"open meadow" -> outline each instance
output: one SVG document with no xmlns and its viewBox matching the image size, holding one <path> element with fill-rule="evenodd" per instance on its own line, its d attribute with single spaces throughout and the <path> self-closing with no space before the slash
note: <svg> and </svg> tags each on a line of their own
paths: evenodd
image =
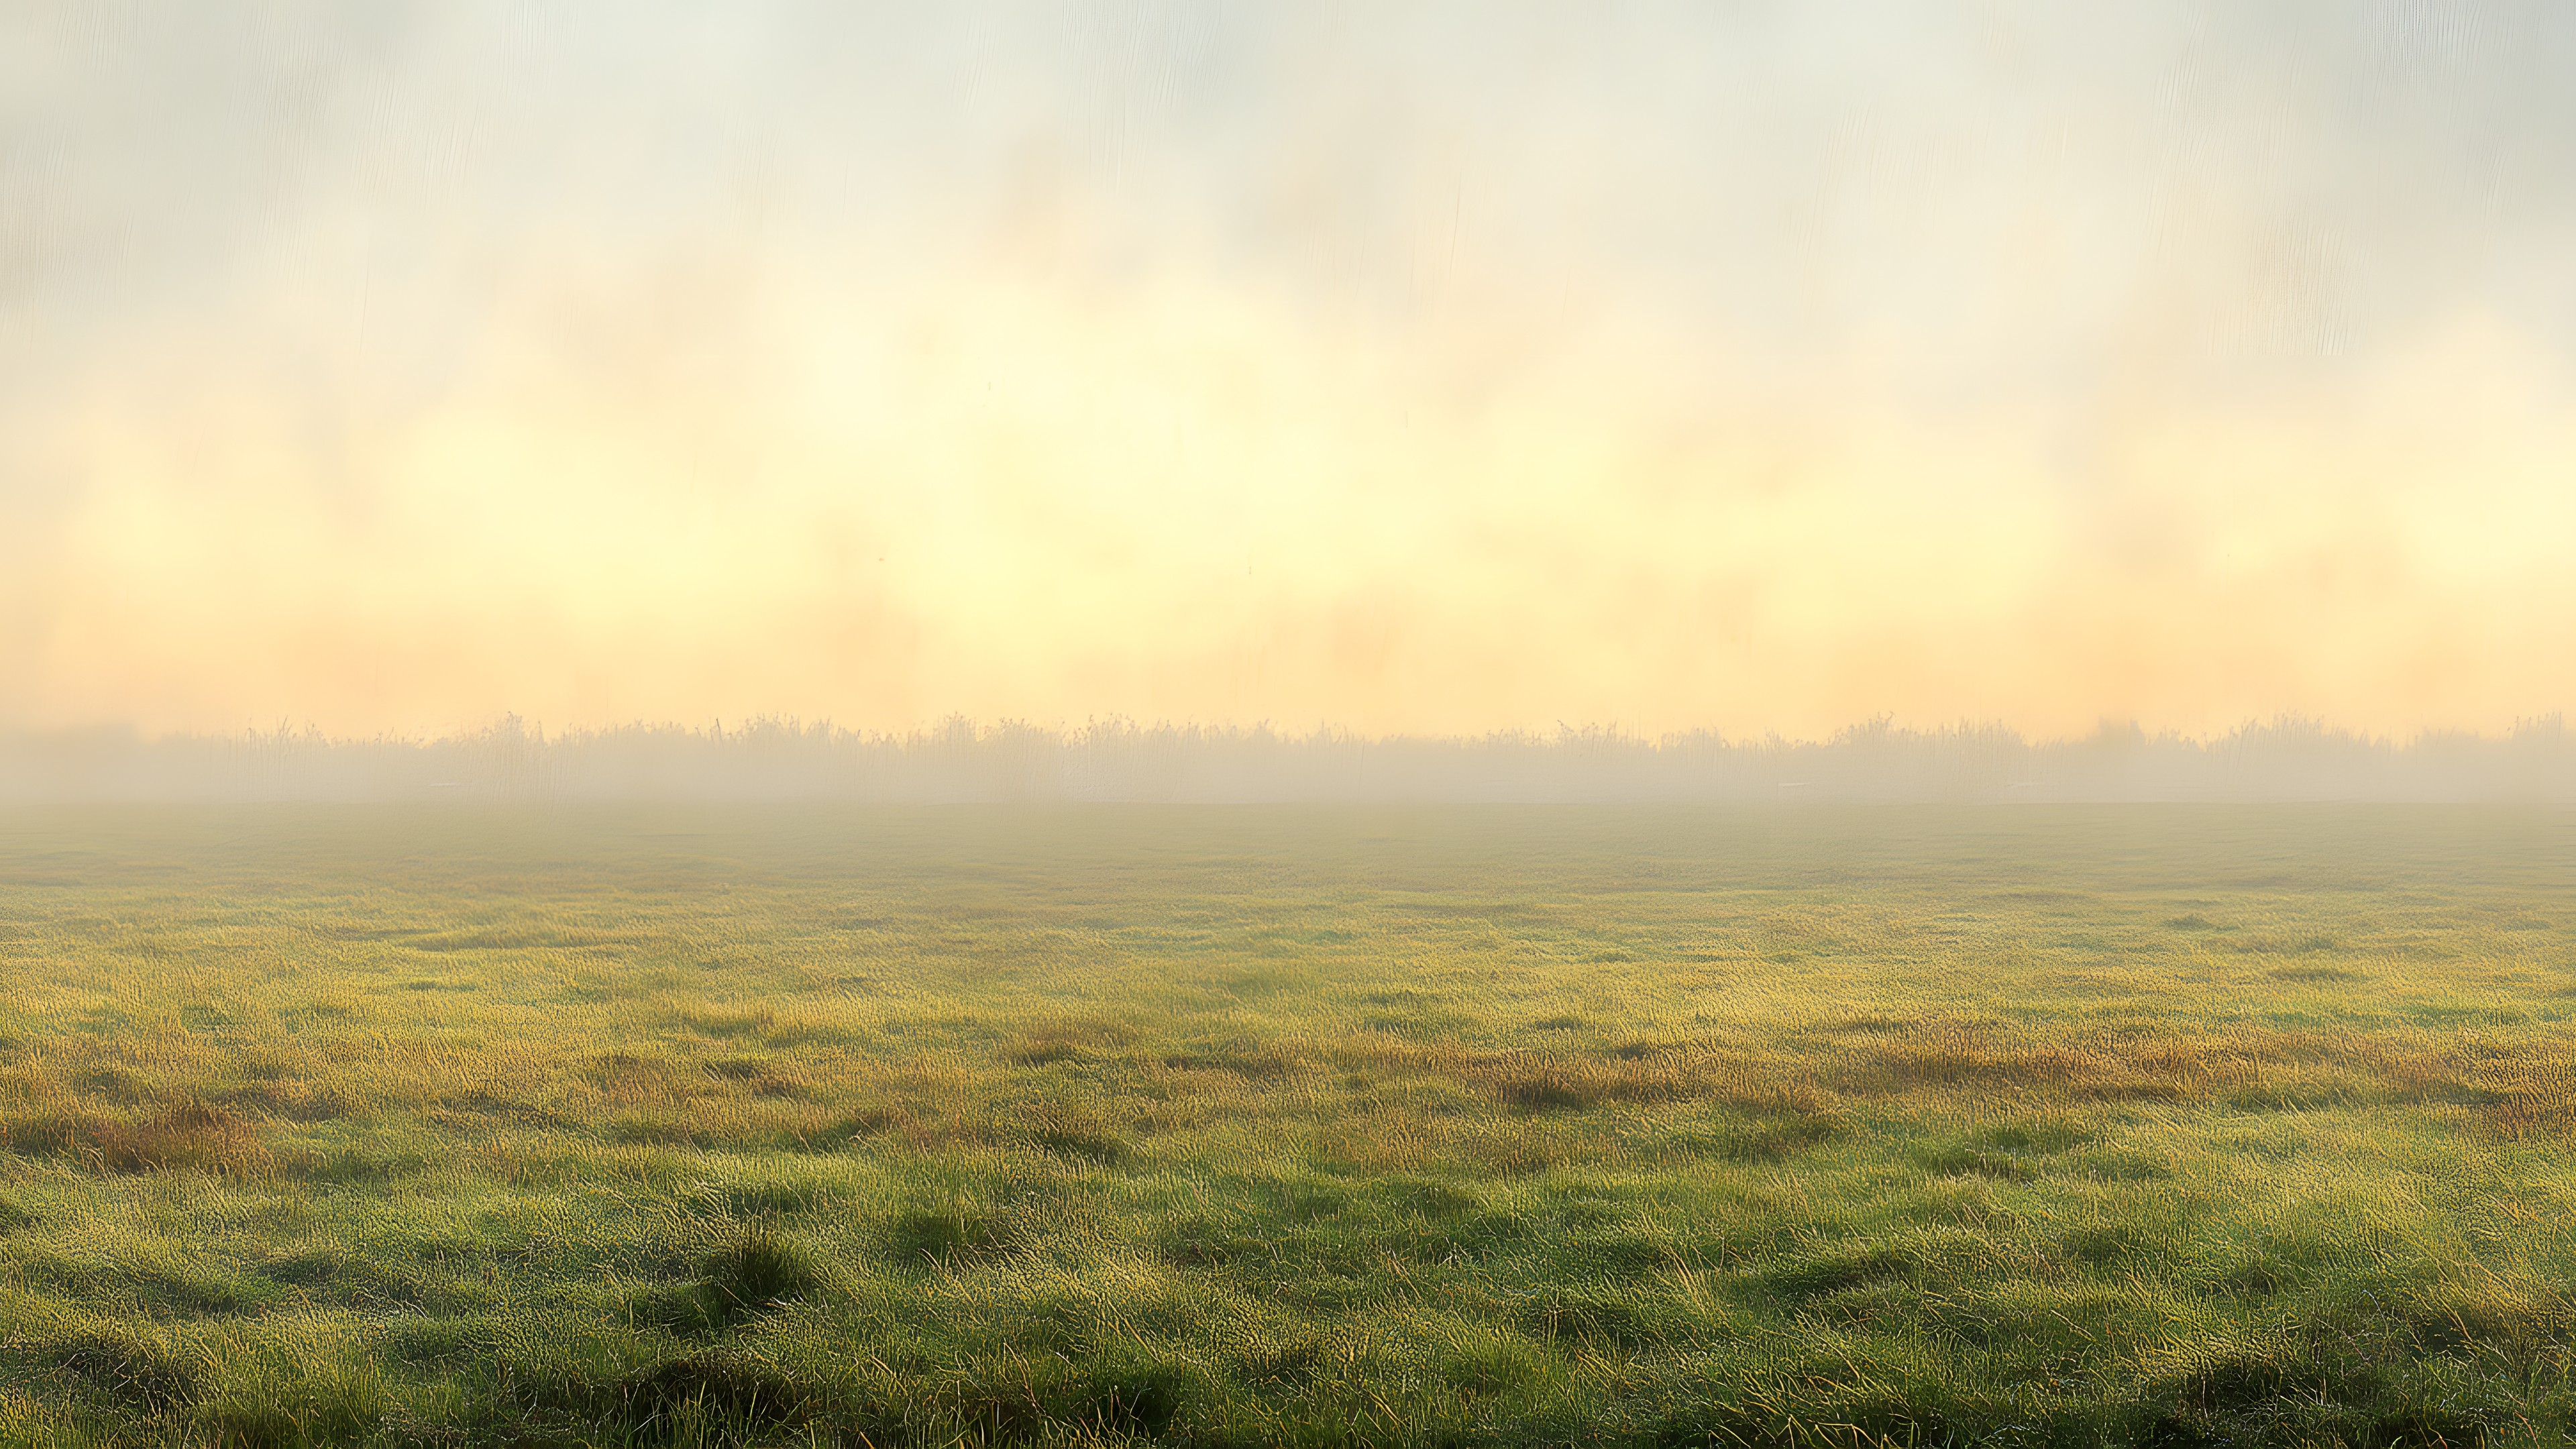
<svg viewBox="0 0 2576 1449">
<path fill-rule="evenodd" d="M 1129 808 L 481 807 L 17 809 L 0 824 L 0 1444 L 1777 1443 L 2561 1443 L 2576 1418 L 2576 813 L 2415 807 Z"/>
</svg>

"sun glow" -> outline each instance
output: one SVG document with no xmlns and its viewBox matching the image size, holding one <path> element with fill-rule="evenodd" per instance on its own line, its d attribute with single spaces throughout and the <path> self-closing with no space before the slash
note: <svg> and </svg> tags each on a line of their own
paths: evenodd
<svg viewBox="0 0 2576 1449">
<path fill-rule="evenodd" d="M 553 97 L 507 67 L 469 104 L 438 88 L 492 56 L 574 56 L 578 39 L 462 18 L 366 62 L 383 97 L 323 64 L 306 130 L 241 138 L 226 167 L 283 157 L 254 214 L 165 179 L 172 155 L 111 152 L 154 214 L 216 220 L 209 256 L 145 254 L 93 316 L 73 278 L 16 320 L 54 367 L 11 374 L 4 722 L 221 729 L 286 720 L 344 734 L 448 732 L 511 711 L 558 727 L 775 714 L 894 729 L 953 714 L 1062 723 L 1104 716 L 1461 733 L 1573 722 L 1814 735 L 1874 714 L 2075 734 L 2107 716 L 2200 733 L 2287 711 L 2381 732 L 2501 727 L 2567 702 L 2576 594 L 2556 555 L 2570 528 L 2576 380 L 2543 309 L 2499 307 L 2510 285 L 2420 295 L 2319 225 L 2279 223 L 2282 200 L 2339 163 L 2291 130 L 2158 180 L 2123 166 L 2188 143 L 2146 129 L 2159 76 L 2069 52 L 2036 69 L 1967 42 L 1902 80 L 1824 31 L 1734 37 L 1779 52 L 1725 111 L 1652 35 L 1517 15 L 1486 55 L 1436 55 L 1395 26 L 1259 42 L 1249 101 L 1171 84 L 1102 109 L 1106 81 L 1008 36 L 908 36 L 976 83 L 949 97 L 844 101 L 776 79 L 794 29 L 745 18 L 647 84 L 578 65 Z M 2502 278 L 2543 229 L 2494 223 L 2470 237 L 2392 232 L 2388 248 L 2479 253 Z M 135 79 L 65 41 L 61 85 L 107 92 Z M 1171 55 L 1223 68 L 1238 38 L 1174 23 Z M 454 153 L 404 148 L 405 124 L 463 113 Z M 2221 96 L 2197 125 L 2239 140 L 2273 124 Z M 217 58 L 246 89 L 271 57 L 255 46 Z M 1570 45 L 1534 93 L 1505 76 Z M 2082 32 L 2032 21 L 2023 40 L 2063 48 Z"/>
</svg>

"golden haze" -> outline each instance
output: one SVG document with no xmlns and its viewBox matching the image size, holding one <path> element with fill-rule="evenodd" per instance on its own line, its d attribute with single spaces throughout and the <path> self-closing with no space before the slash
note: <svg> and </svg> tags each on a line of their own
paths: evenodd
<svg viewBox="0 0 2576 1449">
<path fill-rule="evenodd" d="M 779 714 L 898 729 L 949 713 L 1060 722 L 1114 715 L 1426 733 L 1605 721 L 1640 730 L 1820 733 L 1881 710 L 1913 722 L 1998 718 L 2037 734 L 2078 732 L 2106 715 L 2199 732 L 2286 710 L 2380 731 L 2501 727 L 2560 699 L 2576 649 L 2576 579 L 2560 558 L 2575 528 L 2576 425 L 2546 405 L 2568 382 L 2498 328 L 2463 325 L 2354 375 L 2245 402 L 2108 409 L 2068 439 L 2005 406 L 1937 412 L 1872 395 L 1866 378 L 1770 390 L 1755 359 L 1693 357 L 1674 339 L 1627 339 L 1540 373 L 1480 374 L 1497 321 L 1481 306 L 1424 350 L 1205 286 L 1101 299 L 984 277 L 876 332 L 807 325 L 809 298 L 767 298 L 747 370 L 584 369 L 568 361 L 563 319 L 520 318 L 434 407 L 352 426 L 326 458 L 289 401 L 182 371 L 184 404 L 101 396 L 47 441 L 92 465 L 99 483 L 65 521 L 47 589 L 54 633 L 14 704 L 42 723 L 131 718 L 151 728 L 225 728 L 281 716 L 337 733 L 438 732 L 508 708 L 556 727 Z M 1741 401 L 1717 411 L 1671 397 L 1672 368 L 1740 377 Z M 2087 488 L 2063 487 L 2049 447 L 2079 450 Z M 371 487 L 339 490 L 332 468 L 363 471 Z"/>
<path fill-rule="evenodd" d="M 294 20 L 151 39 L 21 18 L 12 81 L 68 161 L 18 177 L 22 289 L 1 300 L 0 725 L 440 734 L 512 712 L 554 728 L 777 715 L 896 731 L 951 715 L 1069 725 L 1100 717 L 1426 734 L 1579 725 L 1817 736 L 1871 715 L 2080 734 L 2105 717 L 2202 734 L 2286 712 L 2380 733 L 2499 728 L 2563 708 L 2576 682 L 2575 388 L 2544 154 L 2479 139 L 2529 134 L 2555 83 L 2540 40 L 2226 14 L 1887 9 L 1873 28 L 1817 10 L 1710 15 L 1154 10 L 1123 30 L 1096 7 L 901 25 L 755 6 L 600 28 L 457 6 L 382 35 Z"/>
</svg>

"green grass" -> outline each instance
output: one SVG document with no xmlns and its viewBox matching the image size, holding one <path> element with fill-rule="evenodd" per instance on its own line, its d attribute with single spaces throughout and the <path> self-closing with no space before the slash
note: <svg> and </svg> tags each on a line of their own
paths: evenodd
<svg viewBox="0 0 2576 1449">
<path fill-rule="evenodd" d="M 34 812 L 0 819 L 0 1444 L 1438 1443 L 2543 1443 L 2575 1424 L 2576 815 L 2403 808 L 554 811 L 388 808 Z"/>
</svg>

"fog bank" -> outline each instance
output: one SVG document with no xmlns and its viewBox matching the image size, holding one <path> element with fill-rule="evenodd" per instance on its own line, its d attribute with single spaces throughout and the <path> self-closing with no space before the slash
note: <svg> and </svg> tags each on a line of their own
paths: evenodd
<svg viewBox="0 0 2576 1449">
<path fill-rule="evenodd" d="M 0 735 L 0 802 L 236 802 L 429 800 L 1259 803 L 1264 802 L 2245 801 L 2576 802 L 2576 744 L 2557 717 L 2527 723 L 2504 735 L 2427 734 L 2402 744 L 2296 719 L 2249 725 L 2206 740 L 2108 725 L 2084 739 L 2033 741 L 2000 726 L 1913 730 L 1874 720 L 1822 740 L 1728 739 L 1711 731 L 1646 738 L 1602 730 L 1444 738 L 1099 724 L 1068 731 L 954 720 L 938 730 L 892 736 L 770 720 L 732 729 L 644 726 L 549 735 L 512 718 L 479 732 L 428 741 L 336 740 L 315 732 L 147 738 L 115 732 Z"/>
</svg>

